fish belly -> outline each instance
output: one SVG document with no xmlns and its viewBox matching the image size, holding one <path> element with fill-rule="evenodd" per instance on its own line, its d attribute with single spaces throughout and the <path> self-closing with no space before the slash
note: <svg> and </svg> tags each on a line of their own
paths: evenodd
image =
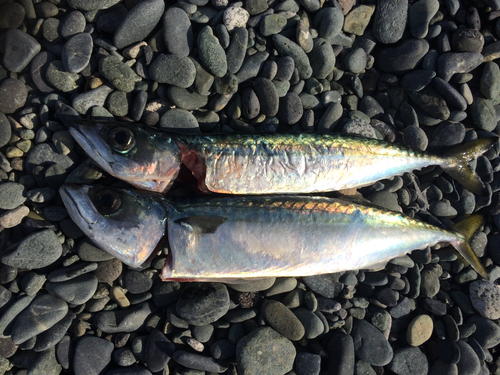
<svg viewBox="0 0 500 375">
<path fill-rule="evenodd" d="M 399 216 L 395 213 L 387 219 L 387 213 L 379 217 L 368 209 L 358 209 L 352 206 L 342 206 L 336 211 L 331 207 L 328 211 L 317 212 L 313 210 L 256 208 L 240 209 L 229 208 L 225 210 L 221 208 L 215 213 L 211 221 L 220 223 L 215 230 L 208 233 L 196 229 L 178 220 L 169 220 L 168 230 L 172 256 L 169 267 L 161 276 L 165 279 L 243 279 L 265 277 L 292 276 L 305 276 L 366 268 L 384 262 L 417 248 L 421 248 L 442 241 L 448 241 L 455 238 L 450 233 L 427 225 L 412 227 L 413 222 L 424 224 L 408 218 L 398 221 Z"/>
</svg>

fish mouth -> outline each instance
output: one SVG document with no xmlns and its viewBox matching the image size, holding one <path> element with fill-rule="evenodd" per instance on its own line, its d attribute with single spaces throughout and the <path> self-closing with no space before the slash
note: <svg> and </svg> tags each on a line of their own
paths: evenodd
<svg viewBox="0 0 500 375">
<path fill-rule="evenodd" d="M 100 166 L 108 172 L 112 170 L 113 163 L 116 161 L 109 147 L 102 139 L 99 133 L 101 128 L 102 127 L 92 121 L 76 120 L 67 124 L 70 133 L 75 140 L 82 148 L 88 156 L 96 162 Z"/>
<path fill-rule="evenodd" d="M 98 220 L 95 209 L 88 195 L 90 186 L 81 186 L 74 184 L 65 184 L 60 187 L 59 192 L 65 206 L 72 220 L 78 223 L 85 223 L 88 228 L 90 229 L 92 225 L 96 224 Z"/>
</svg>

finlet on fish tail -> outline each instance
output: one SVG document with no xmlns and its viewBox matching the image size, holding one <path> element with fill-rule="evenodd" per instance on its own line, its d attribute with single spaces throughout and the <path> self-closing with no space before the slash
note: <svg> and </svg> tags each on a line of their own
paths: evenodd
<svg viewBox="0 0 500 375">
<path fill-rule="evenodd" d="M 451 229 L 464 237 L 464 239 L 451 242 L 451 243 L 457 250 L 462 260 L 471 265 L 475 271 L 479 273 L 484 280 L 489 280 L 489 275 L 474 252 L 469 245 L 469 241 L 472 236 L 486 221 L 484 216 L 480 214 L 474 214 L 454 225 Z"/>
<path fill-rule="evenodd" d="M 465 144 L 458 145 L 445 154 L 450 157 L 450 164 L 441 166 L 444 171 L 463 185 L 468 190 L 478 195 L 483 196 L 487 195 L 487 189 L 477 174 L 468 164 L 468 162 L 478 157 L 490 149 L 494 144 L 498 142 L 498 137 L 488 137 L 474 140 Z"/>
</svg>

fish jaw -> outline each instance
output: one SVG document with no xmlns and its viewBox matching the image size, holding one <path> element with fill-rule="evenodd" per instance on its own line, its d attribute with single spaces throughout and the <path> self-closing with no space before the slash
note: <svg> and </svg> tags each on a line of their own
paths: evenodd
<svg viewBox="0 0 500 375">
<path fill-rule="evenodd" d="M 128 183 L 139 189 L 160 193 L 165 193 L 173 184 L 180 170 L 180 151 L 176 143 L 163 132 L 133 124 L 100 122 L 85 120 L 76 120 L 69 127 L 69 131 L 77 143 L 82 147 L 85 152 L 98 166 L 111 175 Z M 110 129 L 125 128 L 134 133 L 136 146 L 127 153 L 121 153 L 112 148 L 106 136 Z"/>
<path fill-rule="evenodd" d="M 60 194 L 71 218 L 82 231 L 86 235 L 99 247 L 124 263 L 134 268 L 140 267 L 148 261 L 164 237 L 165 231 L 165 221 L 166 213 L 165 208 L 159 198 L 146 195 L 140 195 L 124 190 L 121 211 L 107 215 L 100 213 L 91 197 L 96 187 L 65 184 L 60 189 Z"/>
</svg>

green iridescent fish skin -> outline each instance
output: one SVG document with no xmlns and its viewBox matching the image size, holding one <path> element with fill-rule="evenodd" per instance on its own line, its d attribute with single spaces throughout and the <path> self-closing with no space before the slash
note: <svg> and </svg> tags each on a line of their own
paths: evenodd
<svg viewBox="0 0 500 375">
<path fill-rule="evenodd" d="M 191 171 L 198 181 L 199 188 L 203 191 L 230 194 L 289 194 L 325 192 L 366 186 L 380 179 L 387 178 L 431 165 L 440 165 L 468 188 L 479 194 L 483 192 L 484 186 L 477 175 L 466 164 L 465 155 L 470 159 L 486 151 L 496 140 L 484 142 L 458 155 L 435 156 L 377 140 L 332 134 L 271 134 L 255 135 L 249 134 L 185 135 L 168 133 L 161 130 L 134 124 L 87 122 L 80 121 L 70 128 L 71 134 L 93 160 L 108 173 L 141 189 L 163 193 L 169 189 L 183 164 Z M 126 151 L 117 150 L 110 145 L 117 140 L 109 136 L 128 132 L 135 136 L 133 147 Z M 118 129 L 125 129 L 122 133 Z"/>
<path fill-rule="evenodd" d="M 89 226 L 89 220 L 77 217 L 85 211 L 82 207 L 93 212 L 92 220 L 108 222 L 106 232 L 95 233 L 91 230 L 81 228 L 92 240 L 115 256 L 145 248 L 130 238 L 127 242 L 129 250 L 120 249 L 118 254 L 106 247 L 116 236 L 120 237 L 137 228 L 137 223 L 131 217 L 144 215 L 145 207 L 153 207 L 152 217 L 166 226 L 169 249 L 169 256 L 161 275 L 163 280 L 194 281 L 217 281 L 234 282 L 239 280 L 269 277 L 303 276 L 378 267 L 390 260 L 413 250 L 445 242 L 451 244 L 475 266 L 482 275 L 487 275 L 467 243 L 467 238 L 458 232 L 442 229 L 408 217 L 402 214 L 331 198 L 300 196 L 236 196 L 182 200 L 125 191 L 119 194 L 130 198 L 123 200 L 116 211 L 100 218 L 96 213 L 100 210 L 91 207 L 94 201 L 89 197 L 89 187 L 75 188 L 63 188 L 72 198 L 63 200 L 73 220 L 80 226 Z M 150 238 L 149 248 L 152 254 L 157 247 L 151 240 L 159 241 L 160 230 L 156 229 L 135 238 Z M 149 254 L 143 254 L 141 258 L 148 258 Z M 161 202 L 164 212 L 158 208 Z"/>
</svg>

